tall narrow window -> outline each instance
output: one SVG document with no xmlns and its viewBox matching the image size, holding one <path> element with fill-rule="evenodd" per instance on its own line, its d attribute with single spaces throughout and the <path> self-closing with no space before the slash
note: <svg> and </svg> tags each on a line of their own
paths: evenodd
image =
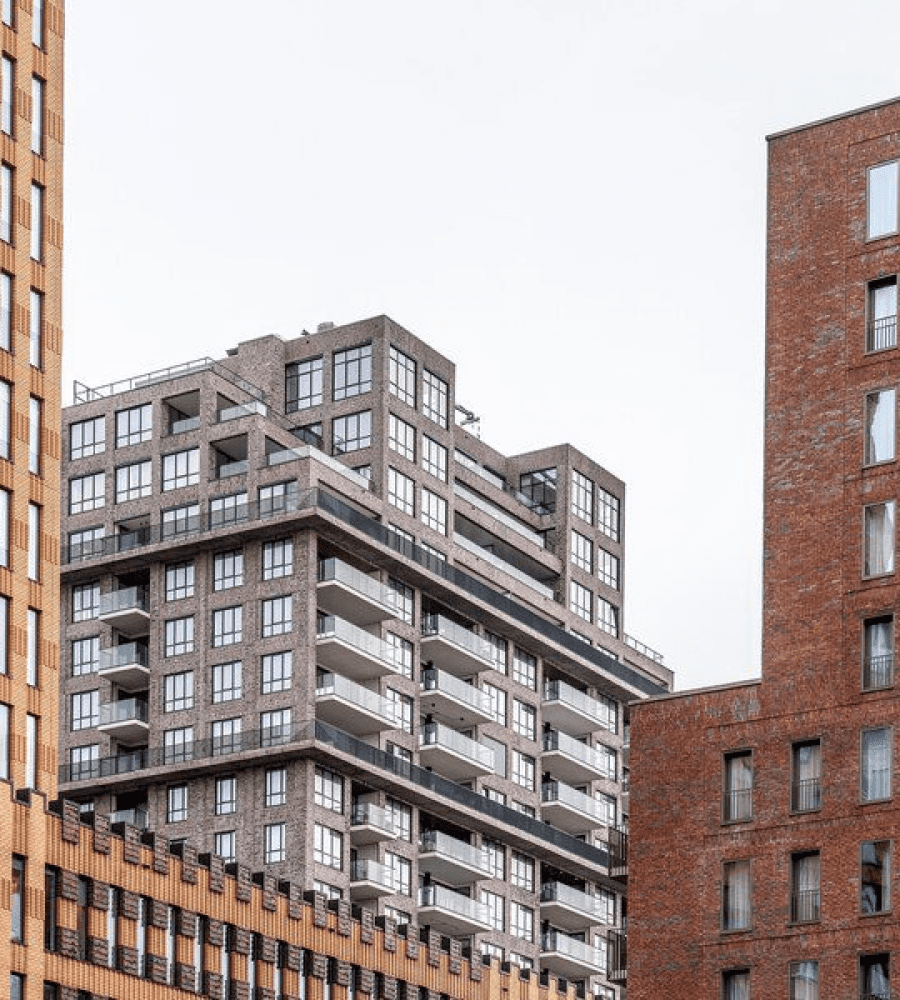
<svg viewBox="0 0 900 1000">
<path fill-rule="evenodd" d="M 0 19 L 2 23 L 10 27 L 14 27 L 13 15 L 14 17 L 14 0 L 2 0 L 2 4 L 0 4 Z"/>
<path fill-rule="evenodd" d="M 0 488 L 0 566 L 7 567 L 10 565 L 9 555 L 10 535 L 11 495 L 9 491 Z"/>
<path fill-rule="evenodd" d="M 869 690 L 887 687 L 893 683 L 894 652 L 894 624 L 893 615 L 886 615 L 866 620 L 864 626 L 863 690 Z"/>
<path fill-rule="evenodd" d="M 32 43 L 39 48 L 43 48 L 44 44 L 44 0 L 33 0 L 32 9 Z"/>
<path fill-rule="evenodd" d="M 7 382 L 0 380 L 0 458 L 9 459 L 11 452 L 11 414 L 12 386 Z"/>
<path fill-rule="evenodd" d="M 40 578 L 40 564 L 41 546 L 40 542 L 41 522 L 41 508 L 33 503 L 29 503 L 28 563 L 28 578 L 37 582 Z"/>
<path fill-rule="evenodd" d="M 862 1000 L 891 1000 L 890 969 L 890 955 L 886 953 L 860 955 L 860 984 Z"/>
<path fill-rule="evenodd" d="M 749 970 L 733 970 L 723 973 L 723 991 L 722 989 L 723 1000 L 750 1000 Z"/>
<path fill-rule="evenodd" d="M 792 810 L 796 812 L 816 811 L 821 805 L 821 742 L 817 739 L 794 744 L 792 754 Z"/>
<path fill-rule="evenodd" d="M 724 763 L 724 785 L 723 818 L 725 822 L 745 821 L 752 817 L 753 764 L 751 751 L 742 751 L 725 755 Z"/>
<path fill-rule="evenodd" d="M 863 801 L 871 801 L 887 799 L 891 796 L 892 738 L 892 729 L 886 727 L 863 731 L 861 745 L 861 797 Z"/>
<path fill-rule="evenodd" d="M 35 609 L 29 608 L 27 614 L 26 674 L 27 685 L 36 687 L 38 683 L 38 668 L 40 641 L 40 626 L 41 612 Z"/>
<path fill-rule="evenodd" d="M 886 575 L 894 571 L 894 501 L 864 507 L 864 576 Z"/>
<path fill-rule="evenodd" d="M 38 717 L 32 714 L 26 714 L 26 750 L 25 773 L 25 786 L 32 789 L 37 787 L 36 774 L 38 738 Z"/>
<path fill-rule="evenodd" d="M 801 961 L 791 963 L 789 971 L 790 987 L 790 1000 L 819 1000 L 819 961 Z"/>
<path fill-rule="evenodd" d="M 312 407 L 321 403 L 323 399 L 323 359 L 320 357 L 293 363 L 285 367 L 285 412 L 292 412 Z"/>
<path fill-rule="evenodd" d="M 372 344 L 366 344 L 361 346 L 335 352 L 333 360 L 333 399 L 337 401 L 364 393 L 372 388 Z"/>
<path fill-rule="evenodd" d="M 897 328 L 897 277 L 892 278 L 870 283 L 868 293 L 868 316 L 866 342 L 866 351 L 877 351 L 895 347 L 897 342 L 896 334 Z"/>
<path fill-rule="evenodd" d="M 25 858 L 18 855 L 12 855 L 12 879 L 10 908 L 11 906 L 11 941 L 21 943 L 24 939 L 24 906 L 25 884 Z"/>
<path fill-rule="evenodd" d="M 389 351 L 389 383 L 391 393 L 408 405 L 414 408 L 416 404 L 416 362 L 410 357 L 391 345 Z"/>
<path fill-rule="evenodd" d="M 750 862 L 746 860 L 727 862 L 723 866 L 722 899 L 722 926 L 724 930 L 749 929 L 751 917 L 750 878 Z"/>
<path fill-rule="evenodd" d="M 866 913 L 880 913 L 891 909 L 891 845 L 889 841 L 868 841 L 861 844 L 861 912 Z"/>
<path fill-rule="evenodd" d="M 0 166 L 0 237 L 4 242 L 11 243 L 12 239 L 13 202 L 14 186 L 13 168 L 5 163 Z"/>
<path fill-rule="evenodd" d="M 6 272 L 0 272 L 0 348 L 7 351 L 11 349 L 12 311 L 13 281 L 12 276 Z"/>
<path fill-rule="evenodd" d="M 0 703 L 0 778 L 8 780 L 10 776 L 10 719 L 11 709 L 9 705 Z"/>
<path fill-rule="evenodd" d="M 898 161 L 892 161 L 870 168 L 868 172 L 867 199 L 867 238 L 872 239 L 895 233 L 898 225 Z"/>
<path fill-rule="evenodd" d="M 43 293 L 32 289 L 30 293 L 30 308 L 29 327 L 30 347 L 29 352 L 31 366 L 39 369 L 43 367 L 43 340 L 42 336 L 43 322 L 43 310 L 44 300 Z M 8 301 L 11 303 L 11 293 Z"/>
<path fill-rule="evenodd" d="M 792 880 L 791 921 L 796 922 L 807 922 L 820 920 L 820 855 L 818 851 L 796 853 L 792 857 Z"/>
<path fill-rule="evenodd" d="M 422 411 L 424 415 L 445 429 L 448 425 L 449 403 L 449 386 L 447 382 L 427 369 L 423 369 L 423 388 Z"/>
<path fill-rule="evenodd" d="M 7 135 L 13 135 L 14 111 L 13 107 L 14 91 L 14 61 L 8 56 L 4 54 L 0 60 L 0 131 Z"/>
<path fill-rule="evenodd" d="M 42 261 L 44 252 L 44 189 L 42 185 L 32 182 L 31 187 L 31 220 L 30 253 L 32 260 Z"/>
<path fill-rule="evenodd" d="M 45 82 L 35 75 L 32 79 L 32 114 L 31 137 L 31 151 L 40 156 L 44 154 L 44 119 L 45 97 Z"/>
<path fill-rule="evenodd" d="M 867 465 L 893 460 L 895 456 L 896 398 L 895 389 L 886 389 L 867 394 L 865 401 L 865 461 Z"/>
<path fill-rule="evenodd" d="M 41 470 L 41 445 L 42 401 L 38 398 L 31 395 L 29 405 L 29 470 L 32 474 L 39 475 Z"/>
</svg>

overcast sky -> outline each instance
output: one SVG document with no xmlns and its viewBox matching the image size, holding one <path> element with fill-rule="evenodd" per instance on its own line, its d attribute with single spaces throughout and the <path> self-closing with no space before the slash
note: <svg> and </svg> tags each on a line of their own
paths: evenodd
<svg viewBox="0 0 900 1000">
<path fill-rule="evenodd" d="M 92 385 L 223 351 L 237 342 L 273 332 L 289 339 L 325 320 L 343 323 L 384 312 L 457 362 L 457 400 L 480 415 L 483 439 L 508 453 L 570 440 L 627 482 L 625 630 L 663 652 L 680 688 L 730 681 L 759 673 L 766 134 L 899 95 L 900 3 L 821 0 L 444 0 L 185 0 L 162 8 L 145 0 L 68 0 L 67 9 L 65 324 L 64 400 L 74 378 Z"/>
</svg>

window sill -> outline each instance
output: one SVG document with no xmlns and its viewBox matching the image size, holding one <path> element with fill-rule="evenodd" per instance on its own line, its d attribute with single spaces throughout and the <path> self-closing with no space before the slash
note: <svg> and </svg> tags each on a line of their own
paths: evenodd
<svg viewBox="0 0 900 1000">
<path fill-rule="evenodd" d="M 868 912 L 861 912 L 859 915 L 861 919 L 869 919 L 888 916 L 892 916 L 892 910 L 889 908 L 880 911 Z"/>
<path fill-rule="evenodd" d="M 731 936 L 739 934 L 746 934 L 752 932 L 753 928 L 752 926 L 737 928 L 720 928 L 720 933 L 723 935 Z"/>
<path fill-rule="evenodd" d="M 795 817 L 809 815 L 816 815 L 822 812 L 822 806 L 817 806 L 819 807 L 804 809 L 793 809 L 789 810 L 789 816 Z"/>
</svg>

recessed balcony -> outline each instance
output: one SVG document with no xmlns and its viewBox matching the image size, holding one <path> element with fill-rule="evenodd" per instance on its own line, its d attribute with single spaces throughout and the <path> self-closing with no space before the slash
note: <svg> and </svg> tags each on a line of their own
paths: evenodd
<svg viewBox="0 0 900 1000">
<path fill-rule="evenodd" d="M 396 728 L 397 722 L 393 703 L 373 691 L 338 674 L 326 673 L 317 679 L 316 694 L 316 717 L 346 732 L 358 735 L 368 735 Z"/>
<path fill-rule="evenodd" d="M 352 863 L 350 881 L 350 896 L 352 900 L 368 900 L 395 893 L 392 874 L 387 867 L 373 860 L 357 860 Z"/>
<path fill-rule="evenodd" d="M 419 761 L 422 766 L 430 768 L 437 773 L 456 781 L 466 780 L 492 773 L 494 769 L 494 761 L 493 750 L 441 723 L 430 722 L 422 726 L 420 732 Z"/>
<path fill-rule="evenodd" d="M 339 617 L 331 615 L 320 615 L 317 624 L 317 663 L 355 680 L 369 680 L 391 673 L 395 673 L 397 669 L 393 647 L 378 637 Z"/>
<path fill-rule="evenodd" d="M 580 833 L 606 825 L 606 813 L 601 804 L 589 795 L 559 781 L 552 780 L 542 783 L 542 803 L 541 818 L 558 829 L 572 833 Z"/>
<path fill-rule="evenodd" d="M 148 710 L 146 701 L 131 698 L 102 704 L 100 708 L 98 729 L 122 742 L 129 744 L 140 742 L 146 742 L 148 733 Z"/>
<path fill-rule="evenodd" d="M 433 614 L 424 617 L 422 624 L 421 655 L 423 661 L 430 661 L 432 665 L 457 676 L 465 677 L 493 667 L 493 658 L 490 644 L 483 638 L 441 615 Z"/>
<path fill-rule="evenodd" d="M 320 560 L 318 567 L 317 600 L 321 610 L 360 625 L 367 625 L 395 618 L 396 614 L 391 605 L 389 589 L 379 581 L 337 558 Z"/>
<path fill-rule="evenodd" d="M 149 680 L 148 649 L 143 643 L 129 643 L 105 649 L 99 651 L 98 674 L 116 684 L 118 688 L 131 692 L 148 689 Z"/>
<path fill-rule="evenodd" d="M 490 930 L 489 915 L 486 905 L 438 884 L 420 887 L 418 919 L 421 924 L 426 924 L 438 931 L 453 937 L 465 936 Z"/>
<path fill-rule="evenodd" d="M 122 809 L 110 813 L 109 818 L 111 824 L 122 823 L 137 827 L 142 830 L 148 829 L 149 825 L 149 818 L 147 809 L 144 807 L 136 807 L 138 808 Z"/>
<path fill-rule="evenodd" d="M 583 979 L 596 975 L 606 975 L 606 959 L 603 952 L 586 943 L 557 930 L 550 930 L 542 934 L 540 959 L 541 967 L 556 975 L 575 980 Z"/>
<path fill-rule="evenodd" d="M 372 844 L 387 840 L 392 840 L 396 838 L 399 832 L 386 810 L 372 802 L 366 801 L 358 801 L 353 805 L 350 823 L 350 836 L 353 844 L 359 846 Z"/>
<path fill-rule="evenodd" d="M 544 722 L 572 736 L 583 736 L 600 729 L 610 729 L 607 711 L 599 701 L 580 691 L 561 680 L 550 680 L 545 683 L 542 704 L 542 717 Z"/>
<path fill-rule="evenodd" d="M 146 635 L 149 631 L 149 602 L 147 589 L 143 587 L 129 587 L 100 595 L 98 618 L 128 636 Z"/>
<path fill-rule="evenodd" d="M 436 668 L 425 668 L 422 673 L 420 707 L 422 713 L 429 714 L 449 723 L 470 726 L 490 721 L 492 717 L 490 698 L 487 694 L 471 684 Z"/>
<path fill-rule="evenodd" d="M 548 730 L 543 735 L 543 746 L 542 767 L 555 777 L 566 781 L 579 783 L 601 778 L 615 781 L 615 774 L 609 774 L 610 767 L 609 758 L 594 748 L 558 730 Z"/>
<path fill-rule="evenodd" d="M 420 839 L 419 868 L 420 874 L 427 874 L 436 880 L 454 886 L 468 885 L 479 879 L 487 878 L 490 874 L 487 860 L 480 849 L 441 831 L 431 830 L 422 833 Z"/>
<path fill-rule="evenodd" d="M 560 882 L 548 882 L 541 886 L 541 920 L 568 931 L 581 931 L 593 925 L 604 923 L 608 912 L 604 901 L 581 890 Z"/>
</svg>

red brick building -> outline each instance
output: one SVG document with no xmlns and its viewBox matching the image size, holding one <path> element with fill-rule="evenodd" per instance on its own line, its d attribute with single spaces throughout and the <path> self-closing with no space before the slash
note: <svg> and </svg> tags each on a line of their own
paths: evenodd
<svg viewBox="0 0 900 1000">
<path fill-rule="evenodd" d="M 761 681 L 665 696 L 635 707 L 632 716 L 629 1000 L 693 997 L 739 1000 L 784 997 L 805 1000 L 891 997 L 891 979 L 900 980 L 900 931 L 891 911 L 898 864 L 891 854 L 900 831 L 900 779 L 892 775 L 900 702 L 894 680 L 894 619 L 899 601 L 895 524 L 900 477 L 896 460 L 897 389 L 900 373 L 896 317 L 899 249 L 900 99 L 769 137 L 763 660 Z"/>
</svg>

